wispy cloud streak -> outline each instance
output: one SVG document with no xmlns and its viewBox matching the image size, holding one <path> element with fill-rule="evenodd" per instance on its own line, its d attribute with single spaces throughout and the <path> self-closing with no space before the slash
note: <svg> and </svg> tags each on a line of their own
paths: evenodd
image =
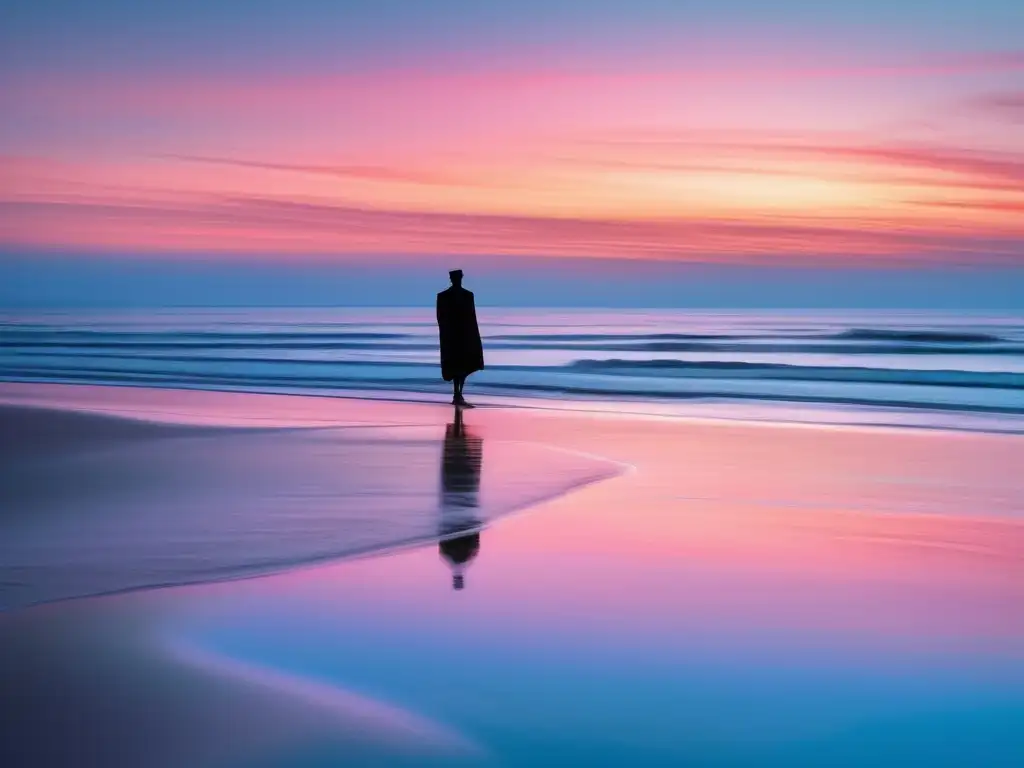
<svg viewBox="0 0 1024 768">
<path fill-rule="evenodd" d="M 802 263 L 833 259 L 846 264 L 850 258 L 871 263 L 944 262 L 969 257 L 973 263 L 1024 264 L 1024 231 L 982 235 L 950 229 L 944 232 L 909 227 L 887 228 L 865 221 L 862 226 L 736 221 L 631 220 L 454 214 L 370 209 L 270 199 L 241 197 L 179 203 L 132 203 L 115 199 L 0 202 L 0 236 L 29 246 L 59 240 L 62 233 L 84 246 L 119 248 L 152 247 L 154 234 L 163 250 L 204 243 L 207 249 L 277 252 L 284 246 L 305 254 L 378 253 L 546 254 L 555 256 L 634 257 L 696 261 L 731 261 L 761 263 Z M 39 243 L 37 224 L 42 221 L 60 221 L 63 225 Z"/>
<path fill-rule="evenodd" d="M 368 181 L 393 181 L 432 185 L 444 185 L 453 183 L 453 177 L 437 172 L 423 171 L 405 168 L 374 165 L 316 165 L 240 159 L 233 158 L 167 154 L 160 157 L 188 162 L 286 172 L 319 175 Z"/>
</svg>

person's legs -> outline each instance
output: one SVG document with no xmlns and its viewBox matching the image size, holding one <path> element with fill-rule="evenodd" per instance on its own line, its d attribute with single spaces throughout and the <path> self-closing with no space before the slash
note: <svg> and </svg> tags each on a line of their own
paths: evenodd
<svg viewBox="0 0 1024 768">
<path fill-rule="evenodd" d="M 458 388 L 455 403 L 463 407 L 472 408 L 473 406 L 466 401 L 463 394 L 466 378 L 466 376 L 462 376 L 458 378 Z"/>
</svg>

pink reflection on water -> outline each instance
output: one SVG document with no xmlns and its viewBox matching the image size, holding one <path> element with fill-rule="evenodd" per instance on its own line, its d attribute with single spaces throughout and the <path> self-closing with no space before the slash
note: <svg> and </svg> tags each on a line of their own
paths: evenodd
<svg viewBox="0 0 1024 768">
<path fill-rule="evenodd" d="M 709 426 L 657 420 L 635 421 L 489 411 L 470 415 L 482 435 L 534 440 L 599 453 L 635 465 L 635 472 L 561 498 L 484 531 L 464 592 L 449 599 L 443 565 L 433 553 L 419 553 L 287 575 L 276 588 L 308 590 L 358 612 L 363 599 L 349 588 L 356 583 L 371 583 L 375 612 L 395 619 L 430 613 L 485 635 L 558 635 L 662 646 L 714 637 L 755 644 L 775 635 L 840 646 L 859 645 L 902 655 L 975 651 L 1020 658 L 1024 639 L 1024 582 L 1020 578 L 1024 536 L 1011 467 L 1020 459 L 1024 443 L 1019 438 L 903 432 Z"/>
</svg>

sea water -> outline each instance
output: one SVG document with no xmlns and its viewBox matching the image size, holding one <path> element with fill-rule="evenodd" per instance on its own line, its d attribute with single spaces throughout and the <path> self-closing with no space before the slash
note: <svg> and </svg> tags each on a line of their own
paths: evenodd
<svg viewBox="0 0 1024 768">
<path fill-rule="evenodd" d="M 721 418 L 889 425 L 1018 432 L 1024 427 L 1024 318 L 1017 316 L 875 312 L 694 312 L 679 310 L 546 310 L 479 307 L 487 369 L 473 376 L 467 392 L 481 401 Z M 81 383 L 334 395 L 378 393 L 412 399 L 444 400 L 451 394 L 439 374 L 436 324 L 430 308 L 378 309 L 327 308 L 8 313 L 0 316 L 0 380 Z"/>
</svg>

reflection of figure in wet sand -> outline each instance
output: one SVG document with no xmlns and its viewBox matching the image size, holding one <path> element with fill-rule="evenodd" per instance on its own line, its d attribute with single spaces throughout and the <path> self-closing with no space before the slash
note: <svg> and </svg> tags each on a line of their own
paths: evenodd
<svg viewBox="0 0 1024 768">
<path fill-rule="evenodd" d="M 480 536 L 479 531 L 480 522 L 475 513 L 479 505 L 479 492 L 482 467 L 482 438 L 474 436 L 464 428 L 462 410 L 457 408 L 454 421 L 446 426 L 441 469 L 441 503 L 439 533 L 440 538 L 439 552 L 453 567 L 453 587 L 457 590 L 464 587 L 463 567 L 475 557 L 479 549 Z"/>
<path fill-rule="evenodd" d="M 463 567 L 475 557 L 479 550 L 480 535 L 478 531 L 462 535 L 455 538 L 442 540 L 439 544 L 439 551 L 452 567 L 453 571 L 453 588 L 458 591 L 464 588 L 464 580 Z"/>
</svg>

